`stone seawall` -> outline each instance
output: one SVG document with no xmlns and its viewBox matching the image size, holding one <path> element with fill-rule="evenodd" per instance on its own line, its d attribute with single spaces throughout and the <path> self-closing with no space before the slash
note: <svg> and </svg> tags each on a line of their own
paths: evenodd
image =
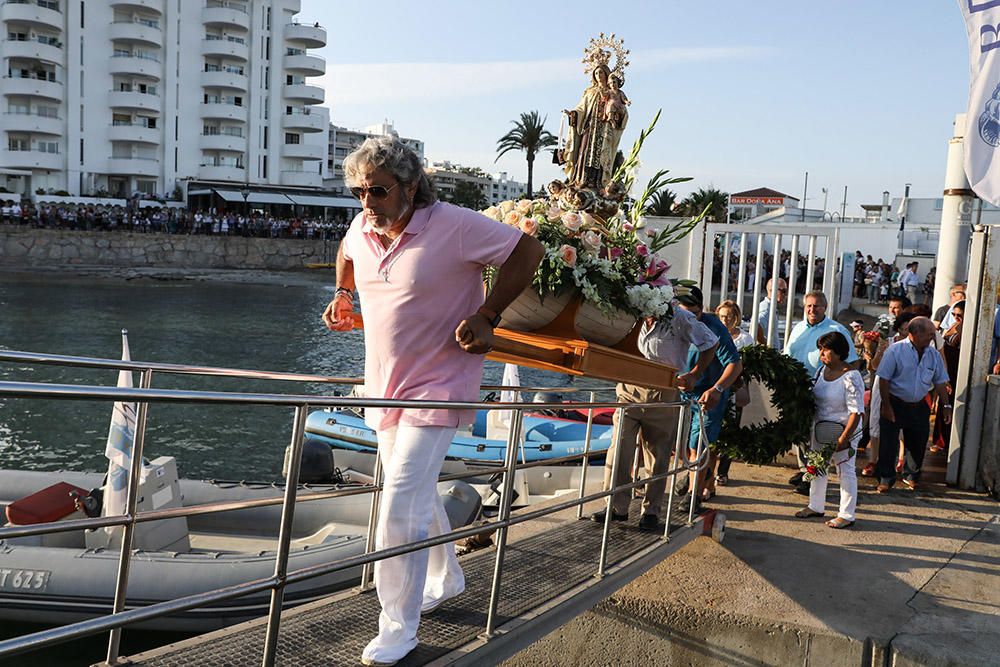
<svg viewBox="0 0 1000 667">
<path fill-rule="evenodd" d="M 337 247 L 337 241 L 251 238 L 228 236 L 177 235 L 154 233 L 100 232 L 86 232 L 24 228 L 0 228 L 0 265 L 9 268 L 49 268 L 63 266 L 103 266 L 121 268 L 255 269 L 272 270 L 292 270 L 305 268 L 306 264 L 334 261 Z"/>
</svg>

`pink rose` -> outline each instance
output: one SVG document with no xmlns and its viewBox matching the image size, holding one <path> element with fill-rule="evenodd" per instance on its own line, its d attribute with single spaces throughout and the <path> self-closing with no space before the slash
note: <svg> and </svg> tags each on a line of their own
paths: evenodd
<svg viewBox="0 0 1000 667">
<path fill-rule="evenodd" d="M 530 236 L 535 236 L 539 226 L 537 221 L 534 218 L 526 217 L 520 221 L 520 228 L 522 232 Z"/>
<path fill-rule="evenodd" d="M 575 232 L 579 230 L 583 222 L 581 216 L 574 212 L 567 212 L 562 214 L 561 218 L 564 226 L 571 232 Z"/>
<path fill-rule="evenodd" d="M 561 209 L 557 206 L 551 206 L 546 213 L 546 217 L 551 221 L 556 221 L 561 219 L 562 213 Z"/>
<path fill-rule="evenodd" d="M 515 227 L 519 227 L 523 216 L 518 212 L 512 210 L 505 215 L 503 222 L 508 225 Z"/>
<path fill-rule="evenodd" d="M 645 244 L 641 243 L 637 243 L 635 247 L 636 253 L 640 256 L 647 256 L 649 253 L 649 249 Z"/>
<path fill-rule="evenodd" d="M 568 267 L 572 268 L 575 266 L 577 258 L 577 251 L 573 246 L 567 245 L 562 245 L 559 249 L 559 254 L 562 260 Z"/>
<path fill-rule="evenodd" d="M 600 235 L 596 232 L 592 230 L 584 232 L 581 236 L 581 243 L 589 250 L 593 252 L 597 251 L 601 247 L 602 243 Z"/>
<path fill-rule="evenodd" d="M 617 260 L 623 253 L 622 249 L 617 247 L 611 247 L 610 250 L 609 256 L 612 261 Z"/>
</svg>

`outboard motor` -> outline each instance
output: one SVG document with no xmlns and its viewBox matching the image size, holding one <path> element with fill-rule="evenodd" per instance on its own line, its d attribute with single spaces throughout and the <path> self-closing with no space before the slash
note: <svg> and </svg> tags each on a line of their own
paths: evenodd
<svg viewBox="0 0 1000 667">
<path fill-rule="evenodd" d="M 327 444 L 316 439 L 307 438 L 304 442 L 299 477 L 299 483 L 317 483 L 330 482 L 334 480 L 334 462 L 332 448 Z M 286 452 L 283 474 L 287 479 L 290 448 Z"/>
<path fill-rule="evenodd" d="M 532 403 L 563 403 L 563 395 L 555 392 L 536 392 L 532 398 Z M 538 414 L 550 416 L 561 417 L 563 413 L 562 409 L 548 408 L 544 408 L 534 411 Z"/>
</svg>

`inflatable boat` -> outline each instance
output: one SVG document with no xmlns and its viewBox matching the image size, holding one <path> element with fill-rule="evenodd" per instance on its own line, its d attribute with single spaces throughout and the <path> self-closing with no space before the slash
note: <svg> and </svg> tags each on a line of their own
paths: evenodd
<svg viewBox="0 0 1000 667">
<path fill-rule="evenodd" d="M 267 507 L 251 508 L 137 524 L 128 584 L 127 608 L 134 608 L 271 576 L 274 572 L 281 504 Z M 0 619 L 62 625 L 111 612 L 118 564 L 121 528 L 66 532 L 0 540 Z M 296 504 L 288 571 L 328 563 L 364 553 L 371 498 L 367 493 Z M 95 473 L 0 470 L 0 506 L 12 526 L 79 518 L 96 513 L 92 505 L 105 476 Z M 160 457 L 145 466 L 139 492 L 139 511 L 219 502 L 283 497 L 283 484 L 179 480 L 173 457 Z M 201 631 L 226 626 L 267 614 L 270 593 L 265 591 L 151 621 L 139 627 L 164 630 Z M 358 583 L 360 567 L 327 575 L 289 586 L 283 596 L 286 607 L 301 604 Z M 480 495 L 465 482 L 455 481 L 438 485 L 453 527 L 468 525 L 480 515 Z M 297 498 L 357 483 L 348 479 L 339 484 L 302 484 Z"/>
<path fill-rule="evenodd" d="M 519 453 L 519 459 L 528 462 L 552 459 L 583 453 L 585 449 L 587 424 L 582 420 L 527 413 L 524 420 L 523 448 Z M 376 434 L 356 412 L 347 410 L 318 410 L 307 417 L 306 432 L 309 439 L 325 443 L 336 449 L 371 452 L 377 448 Z M 507 443 L 505 433 L 498 437 L 488 426 L 491 411 L 479 410 L 474 424 L 458 431 L 447 454 L 448 459 L 469 462 L 503 464 Z M 612 425 L 593 423 L 590 450 L 598 454 L 591 458 L 591 463 L 603 463 L 605 454 L 612 441 Z"/>
</svg>

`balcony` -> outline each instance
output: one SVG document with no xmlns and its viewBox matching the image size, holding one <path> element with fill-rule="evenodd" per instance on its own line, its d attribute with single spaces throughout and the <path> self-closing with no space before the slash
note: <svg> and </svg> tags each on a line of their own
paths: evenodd
<svg viewBox="0 0 1000 667">
<path fill-rule="evenodd" d="M 281 172 L 281 185 L 293 187 L 311 187 L 318 188 L 323 186 L 323 179 L 321 174 L 317 171 L 299 171 L 290 170 Z"/>
<path fill-rule="evenodd" d="M 249 87 L 248 76 L 230 72 L 224 71 L 203 71 L 201 75 L 201 85 L 205 87 L 228 89 L 244 91 L 248 91 Z"/>
<path fill-rule="evenodd" d="M 64 131 L 64 124 L 62 119 L 55 117 L 24 113 L 7 112 L 3 117 L 3 128 L 9 131 L 47 134 L 61 136 Z"/>
<path fill-rule="evenodd" d="M 109 33 L 110 39 L 128 43 L 133 43 L 156 47 L 163 47 L 163 34 L 160 28 L 151 26 L 140 22 L 122 21 L 111 23 Z"/>
<path fill-rule="evenodd" d="M 325 93 L 324 89 L 318 86 L 306 84 L 285 84 L 284 97 L 290 100 L 301 100 L 309 104 L 322 104 L 325 98 Z"/>
<path fill-rule="evenodd" d="M 250 18 L 247 12 L 229 7 L 205 7 L 202 13 L 202 22 L 207 26 L 225 28 L 231 28 L 235 27 L 244 30 L 249 30 L 250 24 Z"/>
<path fill-rule="evenodd" d="M 139 10 L 143 9 L 152 11 L 162 15 L 164 10 L 164 0 L 111 0 L 109 4 L 113 8 L 119 8 L 127 10 Z"/>
<path fill-rule="evenodd" d="M 201 165 L 198 171 L 198 178 L 208 180 L 221 181 L 245 182 L 245 170 L 241 167 L 222 165 Z"/>
<path fill-rule="evenodd" d="M 109 94 L 108 103 L 110 107 L 115 108 L 160 112 L 161 110 L 161 99 L 158 95 L 133 91 L 112 90 Z"/>
<path fill-rule="evenodd" d="M 320 48 L 326 46 L 327 42 L 327 33 L 325 28 L 315 25 L 311 25 L 295 23 L 285 25 L 284 36 L 286 40 L 295 42 L 307 48 Z"/>
<path fill-rule="evenodd" d="M 119 158 L 111 157 L 107 162 L 106 173 L 110 175 L 125 175 L 148 176 L 157 177 L 160 173 L 160 160 L 153 158 L 132 157 L 128 158 L 123 157 Z"/>
<path fill-rule="evenodd" d="M 325 74 L 326 68 L 326 60 L 318 55 L 305 54 L 285 55 L 284 62 L 286 71 L 304 76 L 321 76 Z"/>
<path fill-rule="evenodd" d="M 4 57 L 33 59 L 62 64 L 64 57 L 64 52 L 61 46 L 57 46 L 40 42 L 36 40 L 28 40 L 24 41 L 12 40 L 7 40 L 4 44 Z"/>
<path fill-rule="evenodd" d="M 4 95 L 15 96 L 35 96 L 58 101 L 63 100 L 64 90 L 62 83 L 40 79 L 20 77 L 4 77 L 0 83 L 0 88 Z"/>
<path fill-rule="evenodd" d="M 60 12 L 33 4 L 5 2 L 0 8 L 0 21 L 14 21 L 28 24 L 32 27 L 39 27 L 60 30 L 64 30 L 64 17 Z"/>
<path fill-rule="evenodd" d="M 301 10 L 301 0 L 284 0 L 284 8 L 290 10 L 294 14 L 298 14 Z"/>
<path fill-rule="evenodd" d="M 283 128 L 291 130 L 298 130 L 306 132 L 318 132 L 328 130 L 328 124 L 323 114 L 317 113 L 307 114 L 300 111 L 283 115 Z"/>
<path fill-rule="evenodd" d="M 227 39 L 202 39 L 202 55 L 218 57 L 227 57 L 239 59 L 245 61 L 249 61 L 249 50 L 247 44 Z"/>
<path fill-rule="evenodd" d="M 247 142 L 245 137 L 222 134 L 204 134 L 200 136 L 199 147 L 204 150 L 224 151 L 236 153 L 245 153 L 247 148 Z"/>
<path fill-rule="evenodd" d="M 246 122 L 248 119 L 248 107 L 219 102 L 219 103 L 201 103 L 200 116 L 204 119 L 220 119 Z"/>
<path fill-rule="evenodd" d="M 108 138 L 112 141 L 123 141 L 147 144 L 159 145 L 161 141 L 161 130 L 157 128 L 150 128 L 137 124 L 132 125 L 124 124 L 118 124 L 109 126 Z"/>
<path fill-rule="evenodd" d="M 134 55 L 113 55 L 110 59 L 110 65 L 109 70 L 111 74 L 134 75 L 160 80 L 162 67 L 160 62 L 149 57 L 142 57 Z"/>
<path fill-rule="evenodd" d="M 327 149 L 326 145 L 298 143 L 300 144 L 283 144 L 281 148 L 281 156 L 285 158 L 308 160 L 323 160 L 326 156 Z"/>
<path fill-rule="evenodd" d="M 23 169 L 61 170 L 65 167 L 62 154 L 30 150 L 22 151 L 0 150 L 0 164 L 8 168 Z"/>
</svg>

